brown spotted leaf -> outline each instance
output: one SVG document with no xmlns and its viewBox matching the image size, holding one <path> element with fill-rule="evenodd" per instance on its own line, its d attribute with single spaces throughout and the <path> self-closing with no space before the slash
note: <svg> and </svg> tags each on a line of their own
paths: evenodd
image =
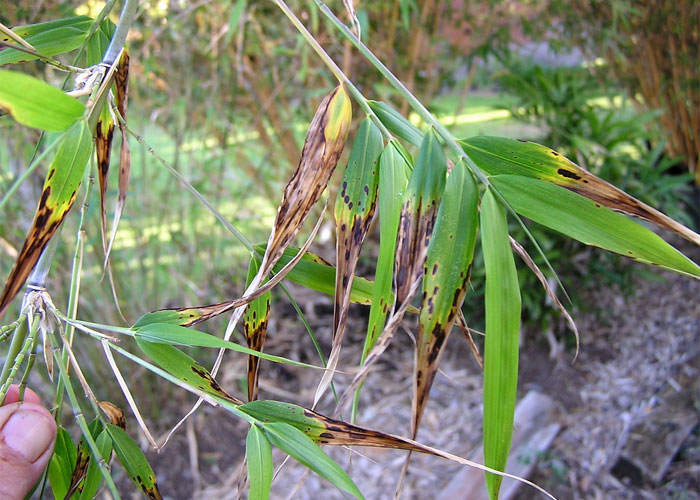
<svg viewBox="0 0 700 500">
<path fill-rule="evenodd" d="M 631 216 L 647 220 L 677 233 L 700 246 L 700 235 L 589 172 L 550 148 L 532 142 L 499 137 L 478 136 L 460 141 L 462 147 L 479 167 L 490 175 L 511 174 L 531 177 L 561 186 L 614 210 Z"/>
<path fill-rule="evenodd" d="M 360 446 L 407 450 L 431 455 L 447 459 L 451 461 L 490 472 L 501 476 L 513 478 L 534 488 L 553 499 L 555 498 L 540 487 L 527 480 L 491 469 L 477 463 L 432 447 L 427 446 L 410 439 L 377 431 L 330 418 L 309 409 L 289 403 L 274 401 L 253 401 L 236 408 L 263 423 L 281 422 L 295 427 L 319 444 L 342 446 Z"/>
<path fill-rule="evenodd" d="M 155 474 L 142 451 L 134 441 L 125 431 L 118 427 L 108 423 L 106 429 L 112 439 L 114 450 L 116 454 L 130 478 L 148 499 L 153 500 L 163 500 L 157 484 Z"/>
<path fill-rule="evenodd" d="M 299 163 L 295 172 L 285 189 L 268 242 L 265 255 L 261 266 L 261 276 L 268 275 L 302 225 L 312 207 L 319 199 L 336 167 L 344 147 L 352 116 L 351 103 L 346 91 L 342 85 L 335 88 L 321 103 L 309 127 Z"/>
<path fill-rule="evenodd" d="M 337 415 L 349 401 L 352 394 L 359 386 L 367 375 L 371 367 L 391 343 L 394 334 L 410 305 L 410 301 L 418 290 L 439 204 L 444 190 L 447 165 L 445 157 L 435 132 L 431 129 L 425 135 L 407 187 L 399 223 L 395 270 L 396 294 L 396 309 L 389 318 L 376 343 L 365 359 L 365 363 L 341 397 L 335 411 Z"/>
<path fill-rule="evenodd" d="M 464 300 L 474 253 L 478 224 L 478 189 L 472 174 L 463 164 L 459 164 L 449 175 L 428 251 L 424 273 L 422 306 L 420 314 L 414 382 L 412 437 L 415 438 L 442 352 Z"/>
<path fill-rule="evenodd" d="M 267 331 L 267 326 L 270 309 L 271 293 L 267 292 L 253 300 L 247 305 L 243 318 L 244 331 L 248 347 L 257 351 L 262 351 Z M 258 387 L 258 376 L 260 360 L 258 357 L 248 355 L 248 400 L 251 401 L 257 399 Z M 253 280 L 259 269 L 259 262 L 254 258 L 252 258 L 249 265 L 247 286 Z"/>
<path fill-rule="evenodd" d="M 116 234 L 124 207 L 128 190 L 131 166 L 131 161 L 129 145 L 126 129 L 126 120 L 128 87 L 129 64 L 130 58 L 127 49 L 123 49 L 122 53 L 114 75 L 114 82 L 116 97 L 116 107 L 123 120 L 118 120 L 121 136 L 120 163 L 118 179 L 118 196 L 113 220 L 111 233 L 105 254 L 105 264 L 107 263 Z"/>
<path fill-rule="evenodd" d="M 370 119 L 366 118 L 359 127 L 336 201 L 335 212 L 337 240 L 336 245 L 336 269 L 334 303 L 334 323 L 332 348 L 327 365 L 328 371 L 324 373 L 316 392 L 314 406 L 329 385 L 338 361 L 342 340 L 344 336 L 356 268 L 362 246 L 374 214 L 377 200 L 378 174 L 378 159 L 383 147 L 382 134 Z"/>
<path fill-rule="evenodd" d="M 33 221 L 21 250 L 7 280 L 0 299 L 0 317 L 21 288 L 34 267 L 47 244 L 58 228 L 73 204 L 92 150 L 92 136 L 85 120 L 80 120 L 68 130 L 48 170 L 41 197 Z"/>
<path fill-rule="evenodd" d="M 95 136 L 97 162 L 100 193 L 101 231 L 104 254 L 107 254 L 106 196 L 114 127 L 114 121 L 110 109 L 109 104 L 105 103 L 96 125 Z"/>
</svg>

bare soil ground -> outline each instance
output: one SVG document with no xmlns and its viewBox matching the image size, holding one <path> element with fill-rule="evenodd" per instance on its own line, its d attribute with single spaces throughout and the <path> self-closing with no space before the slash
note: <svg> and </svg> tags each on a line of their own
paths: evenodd
<svg viewBox="0 0 700 500">
<path fill-rule="evenodd" d="M 646 481 L 636 484 L 622 474 L 611 472 L 632 426 L 655 408 L 662 393 L 670 386 L 684 395 L 680 403 L 700 410 L 700 393 L 682 392 L 688 382 L 700 377 L 700 281 L 659 271 L 655 280 L 637 280 L 635 293 L 627 297 L 610 288 L 584 292 L 586 310 L 573 312 L 581 333 L 580 355 L 573 365 L 571 352 L 561 352 L 552 359 L 549 346 L 538 331 L 525 331 L 520 374 L 520 393 L 536 388 L 558 402 L 561 432 L 538 463 L 532 479 L 561 499 L 670 499 L 687 500 L 700 499 L 700 425 L 688 436 L 659 484 Z M 204 407 L 159 455 L 151 455 L 165 498 L 174 499 L 197 498 L 224 500 L 237 498 L 246 426 L 225 412 Z M 470 459 L 478 455 L 481 429 L 481 375 L 461 335 L 454 331 L 435 382 L 418 437 L 421 442 Z M 413 349 L 409 335 L 400 334 L 369 378 L 362 394 L 358 424 L 386 432 L 408 436 L 410 422 Z M 326 447 L 326 451 L 348 470 L 367 499 L 392 499 L 405 452 L 357 448 L 353 450 Z M 284 400 L 310 406 L 319 373 L 265 362 L 261 370 L 261 398 Z M 438 458 L 413 455 L 401 499 L 427 500 L 436 498 L 461 467 Z M 346 498 L 330 484 L 292 461 L 284 465 L 274 481 L 272 499 L 339 499 Z M 271 323 L 267 351 L 310 362 L 318 359 L 293 311 L 277 310 Z M 329 348 L 332 307 L 328 299 L 311 294 L 302 302 L 326 352 Z M 359 307 L 352 310 L 353 323 L 341 361 L 344 368 L 357 365 L 366 311 Z M 227 361 L 221 382 L 228 389 L 239 394 L 246 361 L 239 358 Z M 536 491 L 523 486 L 517 499 L 542 498 Z M 184 414 L 185 401 L 172 401 L 178 415 Z M 331 397 L 322 402 L 320 412 L 332 411 Z M 350 374 L 336 378 L 340 389 L 349 381 Z M 695 248 L 684 248 L 697 262 L 700 254 Z M 277 466 L 284 460 L 282 454 L 274 455 Z M 409 318 L 406 331 L 414 330 Z"/>
</svg>

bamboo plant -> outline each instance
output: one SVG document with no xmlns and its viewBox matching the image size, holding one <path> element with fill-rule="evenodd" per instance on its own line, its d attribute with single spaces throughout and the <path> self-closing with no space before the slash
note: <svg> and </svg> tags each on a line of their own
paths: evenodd
<svg viewBox="0 0 700 500">
<path fill-rule="evenodd" d="M 39 350 L 55 383 L 57 422 L 64 398 L 73 409 L 82 434 L 77 445 L 62 427 L 47 476 L 55 498 L 92 498 L 104 483 L 114 498 L 120 497 L 107 464 L 112 453 L 147 498 L 161 498 L 155 475 L 141 450 L 124 430 L 124 411 L 100 399 L 81 370 L 72 347 L 74 335 L 86 335 L 100 345 L 134 415 L 155 447 L 135 400 L 114 361 L 114 352 L 200 398 L 241 418 L 251 426 L 245 443 L 250 499 L 268 499 L 273 472 L 272 447 L 276 447 L 355 498 L 363 498 L 360 487 L 318 445 L 377 446 L 430 454 L 484 470 L 490 498 L 497 499 L 509 452 L 516 399 L 521 305 L 515 254 L 532 263 L 520 245 L 509 236 L 507 221 L 527 218 L 584 243 L 698 280 L 700 267 L 630 215 L 672 231 L 700 246 L 700 236 L 540 144 L 497 137 L 455 138 L 362 42 L 351 2 L 346 2 L 351 30 L 320 0 L 315 7 L 429 126 L 420 130 L 386 103 L 371 100 L 358 90 L 283 0 L 273 0 L 339 82 L 321 102 L 308 129 L 298 166 L 283 192 L 267 244 L 254 245 L 180 174 L 128 128 L 127 115 L 129 56 L 124 44 L 138 1 L 126 0 L 117 26 L 107 18 L 115 2 L 108 2 L 98 18 L 77 17 L 15 28 L 1 41 L 0 66 L 37 60 L 76 75 L 74 90 L 65 92 L 15 69 L 0 69 L 0 107 L 22 125 L 54 134 L 18 182 L 22 182 L 42 160 L 53 154 L 33 222 L 0 296 L 0 317 L 27 284 L 19 315 L 0 329 L 6 358 L 0 378 L 0 403 L 13 381 L 23 390 Z M 46 286 L 56 236 L 82 188 L 90 195 L 93 149 L 96 158 L 105 271 L 109 271 L 110 253 L 128 192 L 130 167 L 129 136 L 152 153 L 248 250 L 250 259 L 247 287 L 241 295 L 211 304 L 147 312 L 131 326 L 90 323 L 80 319 L 79 303 L 86 210 L 82 206 L 68 304 L 56 307 Z M 415 438 L 447 338 L 456 324 L 469 333 L 461 307 L 465 300 L 477 244 L 481 246 L 486 274 L 484 359 L 471 342 L 484 377 L 484 465 L 417 443 Z M 374 431 L 337 417 L 351 404 L 354 421 L 360 390 L 370 367 L 381 357 L 406 314 L 418 314 L 411 437 L 402 437 Z M 285 279 L 334 296 L 333 345 L 320 367 L 264 353 L 271 289 L 284 286 Z M 320 378 L 314 404 L 325 398 L 337 368 L 351 302 L 369 306 L 369 318 L 361 365 L 353 381 L 338 394 L 333 417 L 287 402 L 256 400 L 260 358 L 317 370 Z M 306 250 L 316 231 L 299 248 L 292 246 L 314 205 L 320 201 L 341 159 L 352 124 L 353 100 L 362 118 L 348 157 L 334 209 L 337 238 L 336 262 L 332 264 Z M 248 394 L 236 396 L 216 381 L 223 353 L 229 349 L 248 356 Z M 115 128 L 122 134 L 117 207 L 109 232 L 105 208 L 112 139 Z M 374 282 L 355 275 L 359 256 L 373 219 L 379 218 L 380 245 Z M 216 363 L 210 370 L 181 350 L 182 345 L 221 350 Z M 223 314 L 231 315 L 226 330 L 219 336 L 191 328 Z M 134 337 L 140 353 L 129 352 L 117 343 L 120 336 Z M 64 65 L 52 57 L 78 49 L 75 65 Z M 230 341 L 242 317 L 247 346 Z M 0 199 L 0 208 L 16 190 L 15 186 Z M 549 492 L 517 477 L 551 499 Z M 88 397 L 78 398 L 76 383 Z"/>
</svg>

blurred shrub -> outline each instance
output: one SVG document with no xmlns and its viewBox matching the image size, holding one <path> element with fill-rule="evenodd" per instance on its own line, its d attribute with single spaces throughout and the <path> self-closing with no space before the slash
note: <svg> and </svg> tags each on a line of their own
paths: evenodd
<svg viewBox="0 0 700 500">
<path fill-rule="evenodd" d="M 692 176 L 688 173 L 669 175 L 670 171 L 679 161 L 664 154 L 664 141 L 650 131 L 658 113 L 652 112 L 640 114 L 625 100 L 615 94 L 611 85 L 601 81 L 583 67 L 543 68 L 523 60 L 508 60 L 497 80 L 503 91 L 517 99 L 510 109 L 516 119 L 541 127 L 543 136 L 532 139 L 552 147 L 577 163 L 636 197 L 688 225 L 693 225 L 689 213 Z M 619 286 L 623 292 L 631 292 L 635 276 L 650 273 L 630 262 L 623 262 L 611 254 L 590 248 L 533 224 L 528 226 L 571 296 L 575 306 L 579 304 L 575 291 L 590 286 Z M 557 311 L 544 305 L 542 298 L 544 293 L 535 276 L 523 266 L 519 271 L 525 320 L 539 329 L 558 331 L 566 327 Z M 545 263 L 530 243 L 524 230 L 514 225 L 510 228 L 512 236 L 523 244 L 541 269 L 548 275 Z M 482 294 L 483 276 L 473 275 L 474 289 L 472 293 Z M 479 328 L 479 310 L 469 310 L 468 316 L 474 327 Z M 474 270 L 482 268 L 475 264 Z"/>
</svg>

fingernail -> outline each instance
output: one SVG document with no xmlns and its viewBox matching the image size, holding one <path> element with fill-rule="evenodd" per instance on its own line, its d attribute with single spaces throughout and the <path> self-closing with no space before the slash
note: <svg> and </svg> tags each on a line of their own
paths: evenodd
<svg viewBox="0 0 700 500">
<path fill-rule="evenodd" d="M 27 462 L 34 463 L 51 445 L 54 438 L 53 423 L 44 415 L 35 411 L 27 410 L 19 410 L 12 414 L 0 432 L 5 445 L 24 457 Z"/>
</svg>

